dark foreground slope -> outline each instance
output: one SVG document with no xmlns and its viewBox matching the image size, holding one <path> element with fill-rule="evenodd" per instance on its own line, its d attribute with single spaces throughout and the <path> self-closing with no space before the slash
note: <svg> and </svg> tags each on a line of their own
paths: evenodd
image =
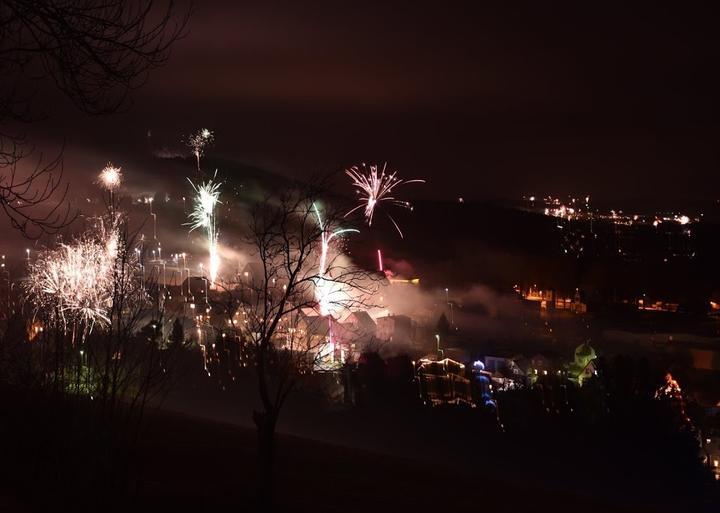
<svg viewBox="0 0 720 513">
<path fill-rule="evenodd" d="M 372 421 L 348 412 L 354 421 L 345 427 L 351 440 L 355 440 L 354 431 L 365 431 L 365 446 L 376 437 L 377 452 L 288 435 L 278 435 L 278 510 L 304 512 L 456 511 L 516 512 L 525 510 L 567 512 L 677 511 L 679 506 L 705 502 L 699 497 L 676 497 L 677 501 L 647 498 L 623 489 L 622 482 L 634 489 L 653 489 L 634 472 L 640 467 L 650 471 L 668 450 L 658 443 L 651 454 L 632 450 L 631 436 L 622 444 L 597 439 L 597 447 L 570 439 L 561 442 L 549 432 L 540 437 L 485 437 L 458 429 L 441 429 L 440 425 L 472 426 L 455 422 L 449 412 L 437 412 L 415 430 L 372 412 Z M 256 511 L 256 433 L 247 427 L 161 411 L 147 414 L 138 442 L 103 465 L 103 445 L 92 445 L 96 433 L 79 433 L 79 440 L 47 446 L 43 440 L 48 432 L 62 431 L 63 423 L 42 424 L 27 416 L 10 421 L 26 428 L 13 440 L 5 438 L 0 501 L 1 512 L 68 511 L 142 511 L 163 512 Z M 126 465 L 125 477 L 105 492 L 96 486 L 107 481 L 96 473 L 111 474 L 119 460 Z M 327 424 L 333 416 L 315 415 L 316 423 Z M 338 429 L 342 422 L 332 428 L 319 424 L 317 434 Z M 31 454 L 35 448 L 42 454 Z"/>
<path fill-rule="evenodd" d="M 481 477 L 461 468 L 345 448 L 281 435 L 279 455 L 279 509 L 283 511 L 345 512 L 394 511 L 482 511 L 514 512 L 538 507 L 559 512 L 588 512 L 623 511 L 622 506 L 606 504 L 601 496 L 590 499 L 577 496 L 571 492 L 559 493 Z M 253 509 L 256 489 L 255 454 L 255 435 L 253 431 L 226 424 L 164 414 L 155 417 L 141 444 L 146 458 L 139 493 L 140 509 L 151 511 L 240 511 Z"/>
</svg>

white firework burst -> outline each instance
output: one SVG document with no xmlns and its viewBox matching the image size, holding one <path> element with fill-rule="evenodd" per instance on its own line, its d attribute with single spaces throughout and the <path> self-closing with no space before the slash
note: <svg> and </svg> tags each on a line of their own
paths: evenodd
<svg viewBox="0 0 720 513">
<path fill-rule="evenodd" d="M 221 183 L 214 180 L 214 178 L 197 185 L 189 180 L 196 194 L 194 201 L 194 209 L 189 213 L 190 222 L 186 224 L 190 227 L 190 231 L 201 229 L 205 231 L 208 245 L 209 261 L 208 269 L 210 278 L 210 282 L 214 285 L 218 275 L 220 262 L 218 250 L 218 231 L 216 221 L 216 207 L 220 202 L 219 200 L 221 188 Z"/>
</svg>

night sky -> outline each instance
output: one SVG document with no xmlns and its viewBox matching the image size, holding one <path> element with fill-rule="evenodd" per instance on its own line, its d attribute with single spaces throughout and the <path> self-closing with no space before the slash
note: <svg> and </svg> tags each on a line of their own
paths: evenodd
<svg viewBox="0 0 720 513">
<path fill-rule="evenodd" d="M 407 191 L 413 198 L 515 198 L 523 194 L 587 194 L 613 201 L 655 197 L 673 206 L 673 202 L 715 199 L 718 171 L 719 47 L 714 15 L 675 3 L 667 8 L 573 2 L 571 6 L 537 1 L 532 8 L 494 2 L 478 8 L 478 2 L 391 2 L 368 0 L 350 7 L 346 2 L 225 2 L 198 0 L 187 37 L 177 44 L 168 65 L 153 72 L 145 86 L 134 93 L 134 103 L 128 111 L 106 118 L 88 118 L 57 102 L 48 121 L 31 126 L 30 132 L 46 146 L 65 140 L 67 177 L 78 192 L 108 159 L 124 166 L 129 182 L 155 173 L 136 157 L 152 148 L 182 149 L 182 136 L 204 125 L 217 133 L 213 154 L 259 166 L 267 171 L 300 177 L 340 169 L 360 161 L 389 161 L 404 177 L 426 177 L 431 185 Z"/>
</svg>

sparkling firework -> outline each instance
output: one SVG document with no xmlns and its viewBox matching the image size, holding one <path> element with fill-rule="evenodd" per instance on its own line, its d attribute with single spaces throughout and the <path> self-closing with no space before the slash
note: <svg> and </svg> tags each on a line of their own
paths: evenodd
<svg viewBox="0 0 720 513">
<path fill-rule="evenodd" d="M 202 128 L 188 138 L 187 145 L 196 157 L 198 171 L 200 171 L 200 158 L 204 153 L 205 148 L 213 142 L 214 138 L 213 132 L 206 128 Z"/>
<path fill-rule="evenodd" d="M 114 268 L 118 252 L 119 240 L 117 231 L 113 229 L 110 234 L 88 235 L 70 244 L 61 244 L 58 248 L 40 253 L 36 261 L 31 264 L 26 288 L 39 310 L 44 310 L 48 316 L 60 320 L 65 329 L 80 326 L 84 334 L 91 332 L 95 324 L 107 325 L 109 321 L 109 310 L 112 303 Z"/>
<path fill-rule="evenodd" d="M 319 305 L 321 315 L 325 316 L 333 312 L 333 304 L 332 297 L 340 293 L 341 285 L 337 284 L 330 278 L 326 278 L 330 242 L 336 237 L 344 233 L 359 233 L 358 229 L 348 229 L 338 228 L 330 232 L 325 225 L 317 205 L 313 202 L 313 208 L 321 231 L 320 250 L 320 257 L 317 276 L 315 280 L 315 295 Z"/>
<path fill-rule="evenodd" d="M 219 202 L 221 183 L 215 181 L 211 179 L 196 186 L 193 182 L 189 180 L 196 194 L 194 201 L 194 209 L 189 213 L 190 222 L 188 223 L 191 232 L 196 229 L 203 229 L 206 234 L 208 244 L 209 260 L 208 268 L 211 284 L 214 285 L 218 274 L 220 264 L 218 250 L 218 231 L 216 225 L 216 207 Z"/>
<path fill-rule="evenodd" d="M 375 210 L 379 203 L 385 202 L 408 209 L 412 209 L 411 203 L 393 197 L 393 190 L 400 185 L 412 183 L 426 183 L 423 179 L 403 180 L 397 177 L 397 172 L 388 172 L 386 162 L 379 171 L 379 165 L 370 165 L 369 169 L 364 163 L 360 166 L 353 166 L 345 172 L 350 177 L 360 199 L 360 204 L 348 212 L 346 216 L 364 207 L 364 216 L 371 227 Z M 387 214 L 402 238 L 403 234 L 397 223 L 390 214 Z"/>
<path fill-rule="evenodd" d="M 98 180 L 99 184 L 105 189 L 111 193 L 118 189 L 122 183 L 122 177 L 121 168 L 114 166 L 109 162 L 99 175 Z"/>
</svg>

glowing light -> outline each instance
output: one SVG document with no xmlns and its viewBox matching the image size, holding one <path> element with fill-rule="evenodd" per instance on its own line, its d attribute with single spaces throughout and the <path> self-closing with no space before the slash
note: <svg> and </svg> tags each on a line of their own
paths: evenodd
<svg viewBox="0 0 720 513">
<path fill-rule="evenodd" d="M 214 138 L 213 132 L 206 128 L 202 128 L 188 138 L 187 145 L 196 157 L 198 171 L 200 171 L 200 158 L 204 153 L 205 148 L 213 142 Z"/>
<path fill-rule="evenodd" d="M 108 191 L 113 192 L 121 186 L 122 182 L 122 177 L 121 168 L 114 166 L 109 162 L 99 175 L 99 184 Z"/>
<path fill-rule="evenodd" d="M 389 278 L 389 282 L 392 284 L 398 283 L 401 284 L 408 284 L 419 285 L 420 281 L 420 278 L 405 279 L 397 278 Z"/>
<path fill-rule="evenodd" d="M 383 272 L 384 270 L 382 255 L 381 251 L 379 248 L 377 251 L 378 259 L 379 272 Z"/>
<path fill-rule="evenodd" d="M 72 325 L 79 324 L 82 328 L 83 335 L 92 331 L 95 324 L 107 325 L 109 321 L 109 309 L 112 303 L 114 271 L 120 243 L 117 231 L 113 229 L 110 233 L 88 234 L 70 244 L 62 244 L 56 249 L 42 252 L 30 267 L 26 288 L 38 310 L 42 310 L 50 317 L 57 317 L 65 329 Z"/>
<path fill-rule="evenodd" d="M 412 183 L 425 183 L 425 180 L 418 179 L 408 180 L 403 180 L 397 177 L 397 172 L 388 172 L 386 162 L 379 171 L 379 165 L 370 165 L 369 169 L 364 163 L 359 166 L 354 166 L 346 170 L 346 174 L 352 179 L 352 183 L 359 195 L 360 204 L 348 212 L 346 216 L 359 209 L 364 208 L 364 216 L 371 227 L 375 210 L 380 203 L 385 202 L 408 209 L 413 210 L 409 202 L 398 199 L 393 196 L 393 190 L 400 185 Z M 402 238 L 402 232 L 393 217 L 387 214 Z"/>
<path fill-rule="evenodd" d="M 218 250 L 218 232 L 216 224 L 216 207 L 219 202 L 221 183 L 217 182 L 213 178 L 203 183 L 196 185 L 189 180 L 196 193 L 193 210 L 189 214 L 190 222 L 186 224 L 190 225 L 190 232 L 196 229 L 203 229 L 206 235 L 208 247 L 209 259 L 208 269 L 211 285 L 214 285 L 219 271 L 220 262 Z"/>
<path fill-rule="evenodd" d="M 326 276 L 328 271 L 327 266 L 327 261 L 330 243 L 335 237 L 345 233 L 359 233 L 358 229 L 346 229 L 340 228 L 330 231 L 324 224 L 319 210 L 316 204 L 312 203 L 321 232 L 320 249 L 320 255 L 318 271 L 315 281 L 315 294 L 320 310 L 321 315 L 328 315 L 338 308 L 337 302 L 333 300 L 341 291 L 342 286 Z"/>
</svg>

